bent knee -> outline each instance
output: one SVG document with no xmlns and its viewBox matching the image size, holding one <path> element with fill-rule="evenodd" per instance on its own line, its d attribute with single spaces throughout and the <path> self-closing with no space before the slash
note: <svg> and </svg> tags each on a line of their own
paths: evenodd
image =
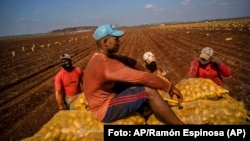
<svg viewBox="0 0 250 141">
<path fill-rule="evenodd" d="M 155 90 L 149 87 L 145 87 L 145 91 L 148 95 L 148 93 L 151 93 Z"/>
<path fill-rule="evenodd" d="M 145 87 L 145 91 L 147 94 L 147 95 L 149 98 L 153 96 L 157 95 L 158 92 L 154 89 L 149 87 Z"/>
</svg>

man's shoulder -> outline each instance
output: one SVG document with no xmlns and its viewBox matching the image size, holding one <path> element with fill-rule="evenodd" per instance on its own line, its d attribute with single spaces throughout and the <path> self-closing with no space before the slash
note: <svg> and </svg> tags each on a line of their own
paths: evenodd
<svg viewBox="0 0 250 141">
<path fill-rule="evenodd" d="M 117 58 L 115 59 L 124 58 L 132 58 L 125 55 L 119 54 L 113 54 L 112 53 L 111 58 Z"/>
<path fill-rule="evenodd" d="M 129 63 L 135 64 L 137 61 L 135 59 L 128 56 L 117 54 L 113 54 L 111 58 L 114 59 L 118 60 L 126 64 Z"/>
<path fill-rule="evenodd" d="M 56 73 L 55 78 L 60 78 L 60 77 L 62 74 L 64 70 L 62 69 L 60 70 Z"/>
<path fill-rule="evenodd" d="M 75 67 L 74 71 L 81 74 L 82 73 L 82 69 L 81 68 L 77 66 L 78 67 Z"/>
<path fill-rule="evenodd" d="M 62 69 L 60 69 L 57 73 L 56 75 L 61 75 L 59 74 L 63 73 L 64 70 Z"/>
<path fill-rule="evenodd" d="M 196 58 L 191 61 L 193 61 L 197 62 L 201 59 L 200 58 Z"/>
<path fill-rule="evenodd" d="M 192 60 L 191 63 L 195 64 L 199 63 L 199 58 L 196 58 Z"/>
<path fill-rule="evenodd" d="M 76 65 L 75 70 L 79 71 L 80 70 L 81 71 L 82 70 L 81 67 L 77 66 Z"/>
</svg>

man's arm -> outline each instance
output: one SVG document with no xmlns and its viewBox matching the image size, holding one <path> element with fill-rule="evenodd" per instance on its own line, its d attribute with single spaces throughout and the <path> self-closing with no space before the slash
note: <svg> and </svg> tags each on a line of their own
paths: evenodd
<svg viewBox="0 0 250 141">
<path fill-rule="evenodd" d="M 83 92 L 84 92 L 83 87 L 83 82 L 84 70 L 81 70 L 80 77 L 80 91 Z"/>
<path fill-rule="evenodd" d="M 197 67 L 199 62 L 199 59 L 194 59 L 196 60 L 191 61 L 189 69 L 187 74 L 187 78 L 192 77 L 198 77 L 196 75 L 197 71 Z"/>
<path fill-rule="evenodd" d="M 143 65 L 133 58 L 127 56 L 121 55 L 112 55 L 111 59 L 112 58 L 114 58 L 122 62 L 126 65 L 137 70 L 143 71 L 147 71 L 145 67 Z"/>
<path fill-rule="evenodd" d="M 228 77 L 231 76 L 231 69 L 222 62 L 221 59 L 216 56 L 213 56 L 211 62 L 215 63 L 218 67 L 221 72 L 221 73 L 224 77 Z"/>
<path fill-rule="evenodd" d="M 145 67 L 141 64 L 138 62 L 137 61 L 134 67 L 136 69 L 142 71 L 147 71 Z"/>
<path fill-rule="evenodd" d="M 56 94 L 56 99 L 58 106 L 59 110 L 64 110 L 64 97 L 61 91 L 57 90 L 56 89 L 55 96 Z"/>
<path fill-rule="evenodd" d="M 222 63 L 220 67 L 219 65 L 219 68 L 221 72 L 221 73 L 224 77 L 228 77 L 231 76 L 231 69 L 223 63 Z"/>
</svg>

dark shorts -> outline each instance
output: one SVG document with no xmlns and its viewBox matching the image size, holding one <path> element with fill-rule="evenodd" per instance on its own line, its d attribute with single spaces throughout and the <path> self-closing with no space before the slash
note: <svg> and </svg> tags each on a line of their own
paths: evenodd
<svg viewBox="0 0 250 141">
<path fill-rule="evenodd" d="M 144 86 L 128 87 L 126 85 L 122 85 L 122 87 L 126 87 L 126 89 L 124 89 L 119 93 L 116 94 L 114 98 L 111 99 L 107 112 L 103 120 L 103 122 L 112 122 L 119 119 L 125 118 L 130 115 L 136 112 L 141 108 L 144 103 L 148 101 L 147 98 L 147 94 L 146 94 Z"/>
</svg>

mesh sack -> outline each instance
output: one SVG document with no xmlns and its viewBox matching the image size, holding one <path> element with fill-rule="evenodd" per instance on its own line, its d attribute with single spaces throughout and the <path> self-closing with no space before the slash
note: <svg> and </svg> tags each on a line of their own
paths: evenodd
<svg viewBox="0 0 250 141">
<path fill-rule="evenodd" d="M 85 93 L 81 93 L 75 101 L 74 104 L 74 110 L 89 111 L 88 103 L 84 94 Z"/>
<path fill-rule="evenodd" d="M 219 100 L 224 95 L 229 93 L 230 92 L 226 89 L 214 83 L 211 79 L 197 78 L 189 78 L 187 79 L 183 79 L 178 83 L 174 86 L 182 93 L 183 97 L 183 103 L 197 100 L 202 99 L 215 100 Z M 163 99 L 168 101 L 171 106 L 175 106 L 178 105 L 178 101 L 176 96 L 175 96 L 171 99 L 168 93 L 164 91 L 160 90 L 158 90 L 158 91 L 163 98 Z"/>
<path fill-rule="evenodd" d="M 53 116 L 47 123 L 43 125 L 41 129 L 31 137 L 26 138 L 21 141 L 54 141 L 61 140 L 65 141 L 92 140 L 88 137 L 92 137 L 95 134 L 99 135 L 99 136 L 98 140 L 97 138 L 96 141 L 103 140 L 103 136 L 100 136 L 101 135 L 103 135 L 104 130 L 103 123 L 96 120 L 93 116 L 91 112 L 82 111 L 76 110 L 63 110 L 65 111 L 60 111 Z"/>
<path fill-rule="evenodd" d="M 199 125 L 203 124 L 216 125 L 222 125 L 233 124 L 231 125 L 240 124 L 248 124 L 250 123 L 245 120 L 246 114 L 247 116 L 247 111 L 244 106 L 243 102 L 238 101 L 232 98 L 231 96 L 227 95 L 223 95 L 221 99 L 219 100 L 215 100 L 201 99 L 194 101 L 183 103 L 182 104 L 183 109 L 179 109 L 177 106 L 171 107 L 172 109 L 179 118 L 186 124 L 195 124 Z M 158 120 L 155 116 L 156 115 L 151 115 L 147 121 L 147 124 L 164 124 Z"/>
</svg>

